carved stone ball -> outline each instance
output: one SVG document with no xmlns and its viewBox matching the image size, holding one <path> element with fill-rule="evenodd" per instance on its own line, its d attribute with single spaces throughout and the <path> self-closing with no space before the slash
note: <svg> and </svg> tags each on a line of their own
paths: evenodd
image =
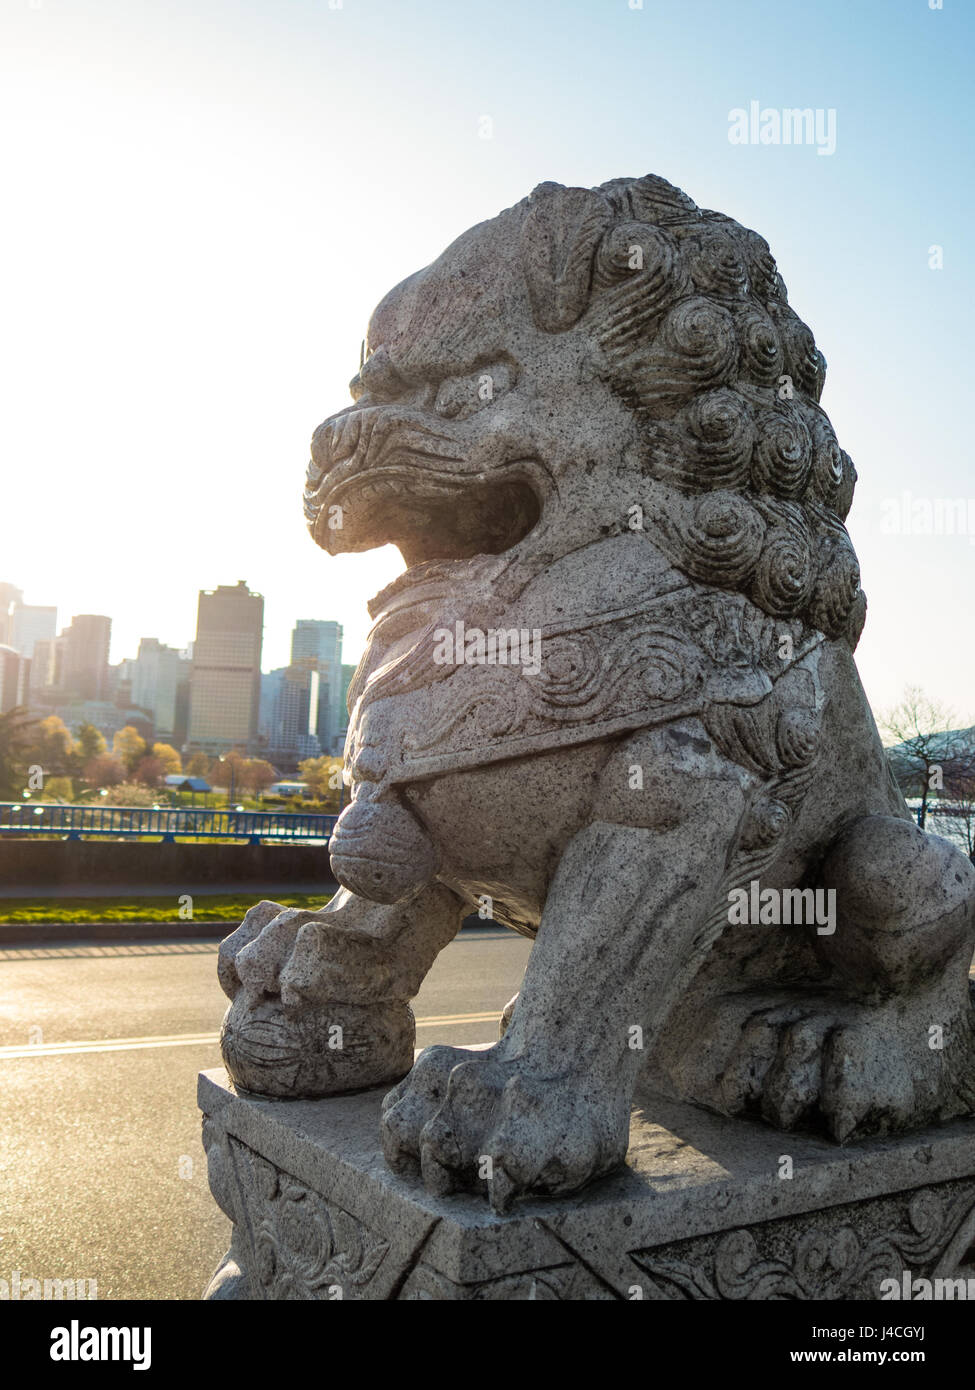
<svg viewBox="0 0 975 1390">
<path fill-rule="evenodd" d="M 431 840 L 417 820 L 406 808 L 394 801 L 374 801 L 363 798 L 352 802 L 345 810 L 335 826 L 329 845 L 331 868 L 339 883 L 360 897 L 383 904 L 401 902 L 430 882 L 439 868 L 439 856 Z"/>
<path fill-rule="evenodd" d="M 409 1071 L 414 1059 L 415 1018 L 407 1001 L 391 1000 L 365 1005 L 340 1002 L 305 1007 L 289 1016 L 278 1000 L 240 989 L 224 1017 L 220 1042 L 225 1065 L 240 1090 L 284 1098 L 321 1096 L 395 1082 Z"/>
</svg>

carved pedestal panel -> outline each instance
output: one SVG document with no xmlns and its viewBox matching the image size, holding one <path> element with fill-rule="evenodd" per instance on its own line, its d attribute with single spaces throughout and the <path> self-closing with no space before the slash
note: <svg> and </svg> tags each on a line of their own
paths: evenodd
<svg viewBox="0 0 975 1390">
<path fill-rule="evenodd" d="M 320 1101 L 282 1103 L 236 1096 L 222 1071 L 201 1074 L 200 1096 L 212 1194 L 235 1225 L 232 1247 L 205 1294 L 210 1299 L 335 1300 L 517 1300 L 688 1299 L 711 1300 L 869 1300 L 903 1295 L 913 1280 L 971 1280 L 975 1291 L 975 1123 L 962 1122 L 905 1138 L 877 1140 L 845 1148 L 739 1121 L 729 1121 L 650 1096 L 634 1112 L 627 1166 L 573 1198 L 522 1201 L 508 1217 L 493 1215 L 480 1193 L 438 1198 L 385 1169 L 377 1139 L 382 1089 Z"/>
</svg>

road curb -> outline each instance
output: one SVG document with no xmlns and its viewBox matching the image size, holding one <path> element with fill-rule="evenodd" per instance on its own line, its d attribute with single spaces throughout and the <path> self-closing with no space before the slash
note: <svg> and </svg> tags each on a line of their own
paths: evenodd
<svg viewBox="0 0 975 1390">
<path fill-rule="evenodd" d="M 144 922 L 72 923 L 50 923 L 36 924 L 26 923 L 0 924 L 0 949 L 5 945 L 41 944 L 47 942 L 103 940 L 202 939 L 221 940 L 232 932 L 239 923 L 194 921 L 160 922 Z"/>
<path fill-rule="evenodd" d="M 47 942 L 80 942 L 96 940 L 122 940 L 133 941 L 158 939 L 165 940 L 221 940 L 234 931 L 239 923 L 232 921 L 194 921 L 165 922 L 139 921 L 96 923 L 22 923 L 0 924 L 0 950 L 5 945 L 35 945 Z M 462 924 L 464 929 L 488 928 L 497 929 L 498 924 L 491 920 L 482 920 L 473 913 Z"/>
</svg>

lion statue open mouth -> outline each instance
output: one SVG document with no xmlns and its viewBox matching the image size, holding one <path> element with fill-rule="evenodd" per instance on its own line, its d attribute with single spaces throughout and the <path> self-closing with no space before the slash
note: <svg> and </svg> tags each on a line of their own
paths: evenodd
<svg viewBox="0 0 975 1390">
<path fill-rule="evenodd" d="M 852 657 L 866 615 L 857 559 L 844 525 L 857 476 L 819 403 L 826 367 L 763 239 L 654 176 L 581 189 L 543 183 L 523 202 L 469 231 L 385 298 L 373 315 L 349 406 L 315 431 L 304 502 L 313 538 L 330 553 L 397 544 L 408 569 L 370 605 L 375 625 L 351 689 L 346 766 L 354 791 L 329 847 L 341 891 L 321 913 L 286 913 L 261 903 L 222 947 L 229 1067 L 240 1086 L 269 1095 L 317 1095 L 398 1080 L 383 1106 L 383 1150 L 395 1169 L 419 1168 L 432 1191 L 481 1185 L 500 1211 L 521 1193 L 569 1193 L 623 1161 L 636 1085 L 785 1127 L 818 1127 L 840 1141 L 950 1118 L 975 1108 L 975 1025 L 966 977 L 975 941 L 975 868 L 950 844 L 916 829 L 891 778 Z M 409 1000 L 471 906 L 487 903 L 494 918 L 536 939 L 521 993 L 505 1011 L 501 1041 L 483 1053 L 433 1046 L 414 1063 Z M 357 1045 L 334 1051 L 311 1043 L 342 1014 Z"/>
</svg>

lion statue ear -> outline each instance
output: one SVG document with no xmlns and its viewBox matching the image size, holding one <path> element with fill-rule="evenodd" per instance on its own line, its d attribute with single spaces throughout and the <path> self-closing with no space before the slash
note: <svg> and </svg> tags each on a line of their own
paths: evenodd
<svg viewBox="0 0 975 1390">
<path fill-rule="evenodd" d="M 529 198 L 521 233 L 522 259 L 536 324 L 546 332 L 562 332 L 574 324 L 586 308 L 590 291 L 594 253 L 601 238 L 615 217 L 607 200 L 596 190 L 566 187 L 547 181 L 537 186 Z"/>
</svg>

